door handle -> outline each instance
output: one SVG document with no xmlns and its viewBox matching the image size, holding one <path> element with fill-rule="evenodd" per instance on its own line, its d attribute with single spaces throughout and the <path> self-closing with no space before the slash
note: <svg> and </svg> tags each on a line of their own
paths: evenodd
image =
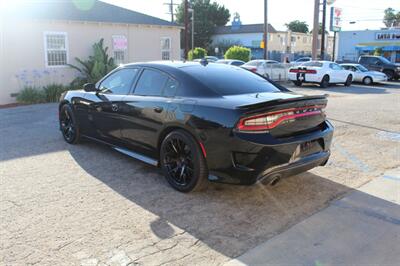
<svg viewBox="0 0 400 266">
<path fill-rule="evenodd" d="M 154 111 L 158 113 L 161 113 L 163 111 L 163 107 L 157 106 L 158 107 L 154 107 Z"/>
<path fill-rule="evenodd" d="M 111 107 L 112 111 L 116 112 L 116 110 L 117 112 L 119 108 L 117 104 L 112 104 Z"/>
</svg>

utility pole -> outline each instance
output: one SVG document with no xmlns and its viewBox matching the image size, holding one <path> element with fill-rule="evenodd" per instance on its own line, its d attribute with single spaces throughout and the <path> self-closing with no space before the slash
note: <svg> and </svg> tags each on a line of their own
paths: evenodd
<svg viewBox="0 0 400 266">
<path fill-rule="evenodd" d="M 264 47 L 264 59 L 267 60 L 268 58 L 268 44 L 267 46 L 268 38 L 268 0 L 264 0 L 264 33 L 263 37 Z"/>
<path fill-rule="evenodd" d="M 335 60 L 335 56 L 336 42 L 336 36 L 337 32 L 335 31 L 334 30 L 333 44 L 332 59 L 333 63 Z"/>
<path fill-rule="evenodd" d="M 185 44 L 184 55 L 185 59 L 188 59 L 189 46 L 188 29 L 188 0 L 185 0 L 184 5 L 184 46 Z"/>
<path fill-rule="evenodd" d="M 166 13 L 171 15 L 171 23 L 174 23 L 174 15 L 175 17 L 174 11 L 174 7 L 178 5 L 179 4 L 174 4 L 173 0 L 169 0 L 171 1 L 168 3 L 164 3 L 164 5 L 167 5 L 169 10 L 170 11 Z"/>
<path fill-rule="evenodd" d="M 321 60 L 324 60 L 325 58 L 325 38 L 326 20 L 326 7 L 327 3 L 326 0 L 323 0 L 323 4 L 322 19 L 322 24 L 321 41 L 321 47 L 320 54 Z"/>
<path fill-rule="evenodd" d="M 312 48 L 312 59 L 315 60 L 317 59 L 318 34 L 319 30 L 319 11 L 320 1 L 318 0 L 314 0 L 314 13 L 313 28 L 312 33 L 313 31 Z"/>
<path fill-rule="evenodd" d="M 191 18 L 192 20 L 191 35 L 191 48 L 193 52 L 194 49 L 194 28 L 195 24 L 194 19 L 194 8 L 191 8 L 190 10 L 192 14 Z"/>
</svg>

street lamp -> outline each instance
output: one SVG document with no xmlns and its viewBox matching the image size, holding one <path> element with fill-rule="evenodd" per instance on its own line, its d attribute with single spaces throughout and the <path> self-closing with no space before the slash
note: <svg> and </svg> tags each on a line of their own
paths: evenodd
<svg viewBox="0 0 400 266">
<path fill-rule="evenodd" d="M 189 8 L 188 11 L 192 13 L 192 31 L 191 35 L 192 39 L 191 41 L 192 51 L 194 50 L 194 10 L 193 8 Z"/>
</svg>

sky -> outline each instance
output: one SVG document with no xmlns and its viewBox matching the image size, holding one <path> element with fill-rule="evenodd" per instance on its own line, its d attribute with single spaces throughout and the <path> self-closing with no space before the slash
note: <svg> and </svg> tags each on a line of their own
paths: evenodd
<svg viewBox="0 0 400 266">
<path fill-rule="evenodd" d="M 343 18 L 342 30 L 353 30 L 378 29 L 385 26 L 382 22 L 383 12 L 386 8 L 391 7 L 400 11 L 400 0 L 336 0 L 333 6 L 342 8 Z M 312 25 L 314 0 L 268 0 L 268 22 L 278 30 L 286 30 L 285 23 L 295 20 L 306 21 L 311 29 Z M 229 9 L 231 14 L 238 12 L 243 24 L 263 23 L 263 14 L 264 0 L 213 0 Z M 136 11 L 168 20 L 170 20 L 170 16 L 168 13 L 168 6 L 163 4 L 171 1 L 169 0 L 101 0 L 109 3 L 131 9 Z M 329 25 L 329 9 L 328 7 L 327 18 L 327 25 Z M 174 0 L 175 3 L 180 3 L 182 0 Z M 320 15 L 320 22 L 323 16 Z M 350 24 L 351 21 L 356 23 Z"/>
</svg>

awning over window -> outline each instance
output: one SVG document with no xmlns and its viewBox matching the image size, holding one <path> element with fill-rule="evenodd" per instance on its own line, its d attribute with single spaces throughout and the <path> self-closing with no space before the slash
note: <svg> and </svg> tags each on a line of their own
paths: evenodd
<svg viewBox="0 0 400 266">
<path fill-rule="evenodd" d="M 356 50 L 361 51 L 367 52 L 369 51 L 373 51 L 378 48 L 382 48 L 383 51 L 400 51 L 400 43 L 396 42 L 394 43 L 369 43 L 359 44 L 355 46 Z"/>
</svg>

